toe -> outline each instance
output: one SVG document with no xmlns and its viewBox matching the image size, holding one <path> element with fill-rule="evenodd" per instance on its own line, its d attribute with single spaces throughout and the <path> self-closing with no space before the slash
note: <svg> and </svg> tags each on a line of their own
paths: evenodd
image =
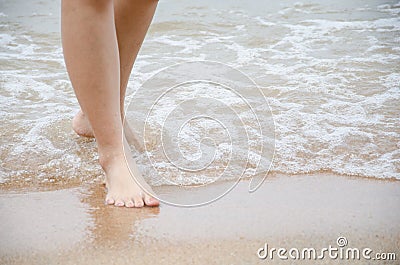
<svg viewBox="0 0 400 265">
<path fill-rule="evenodd" d="M 159 205 L 159 201 L 158 200 L 154 198 L 149 195 L 146 194 L 144 200 L 145 200 L 145 204 L 148 206 L 157 206 Z"/>
<path fill-rule="evenodd" d="M 106 198 L 105 202 L 107 205 L 111 205 L 115 203 L 115 200 L 112 198 Z"/>
<path fill-rule="evenodd" d="M 131 208 L 135 206 L 134 202 L 132 200 L 128 200 L 125 202 L 125 206 L 129 208 Z"/>
<path fill-rule="evenodd" d="M 116 200 L 114 205 L 118 207 L 121 207 L 125 205 L 124 201 L 119 199 L 120 200 Z"/>
<path fill-rule="evenodd" d="M 135 207 L 140 208 L 144 206 L 144 203 L 142 198 L 138 196 L 136 196 L 135 198 L 134 196 L 134 201 Z"/>
</svg>

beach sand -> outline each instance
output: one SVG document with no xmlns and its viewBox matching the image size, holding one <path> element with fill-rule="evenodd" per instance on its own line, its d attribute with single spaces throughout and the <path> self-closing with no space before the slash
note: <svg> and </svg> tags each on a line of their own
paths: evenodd
<svg viewBox="0 0 400 265">
<path fill-rule="evenodd" d="M 28 190 L 18 187 L 9 187 L 0 191 L 0 264 L 265 264 L 269 263 L 278 264 L 314 264 L 315 261 L 280 260 L 276 255 L 273 261 L 259 259 L 256 251 L 267 243 L 269 247 L 299 248 L 312 247 L 318 250 L 330 245 L 337 247 L 336 239 L 340 236 L 345 236 L 351 248 L 370 248 L 375 252 L 396 252 L 397 261 L 372 261 L 360 260 L 351 264 L 396 264 L 400 258 L 400 181 L 347 177 L 329 174 L 290 176 L 269 176 L 261 187 L 254 193 L 248 193 L 248 181 L 241 181 L 230 193 L 213 203 L 202 207 L 182 208 L 162 204 L 159 208 L 127 209 L 103 205 L 104 188 L 100 183 L 84 184 L 80 187 L 61 188 L 52 189 L 52 185 Z M 160 194 L 170 193 L 176 196 L 188 196 L 172 187 L 165 186 L 156 190 Z M 344 262 L 326 257 L 318 264 L 337 264 Z M 213 190 L 213 184 L 203 189 Z"/>
</svg>

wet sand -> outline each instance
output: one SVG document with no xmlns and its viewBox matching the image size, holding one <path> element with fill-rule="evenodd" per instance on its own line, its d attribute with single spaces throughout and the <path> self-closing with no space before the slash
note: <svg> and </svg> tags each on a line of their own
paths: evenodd
<svg viewBox="0 0 400 265">
<path fill-rule="evenodd" d="M 51 190 L 51 184 L 44 191 L 42 187 L 37 191 L 7 188 L 0 191 L 0 264 L 243 264 L 272 263 L 269 259 L 260 261 L 256 251 L 266 243 L 271 247 L 299 248 L 312 247 L 319 249 L 331 245 L 337 247 L 336 240 L 339 236 L 346 236 L 349 247 L 370 248 L 376 252 L 396 252 L 398 261 L 400 256 L 400 181 L 345 177 L 327 174 L 294 176 L 270 176 L 256 193 L 248 194 L 248 181 L 242 181 L 229 193 L 218 201 L 202 207 L 192 208 L 180 208 L 163 204 L 160 208 L 127 209 L 103 206 L 104 187 L 99 183 L 64 189 Z M 188 196 L 172 187 L 165 186 L 158 189 L 159 194 L 171 193 L 175 196 Z M 294 260 L 281 260 L 274 258 L 273 264 L 292 264 Z M 338 264 L 343 261 L 335 261 L 325 258 L 320 264 Z M 397 261 L 377 262 L 373 264 L 396 264 Z M 314 263 L 311 261 L 294 261 L 297 263 Z M 365 259 L 354 263 L 365 264 Z M 213 190 L 212 185 L 203 189 Z"/>
</svg>

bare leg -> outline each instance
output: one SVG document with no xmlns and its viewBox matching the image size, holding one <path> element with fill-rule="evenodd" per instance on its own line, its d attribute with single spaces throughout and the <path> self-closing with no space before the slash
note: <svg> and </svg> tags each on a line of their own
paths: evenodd
<svg viewBox="0 0 400 265">
<path fill-rule="evenodd" d="M 144 39 L 154 14 L 158 0 L 114 0 L 114 5 L 115 21 L 120 59 L 120 101 L 121 115 L 123 118 L 124 112 L 124 104 L 127 86 L 133 65 Z M 80 135 L 88 137 L 94 137 L 92 129 L 85 115 L 80 111 L 75 117 L 73 121 L 74 130 Z M 129 143 L 133 144 L 139 151 L 143 150 L 142 144 L 137 140 L 128 123 L 124 123 L 124 131 Z"/>
<path fill-rule="evenodd" d="M 152 206 L 159 205 L 158 201 L 142 190 L 132 178 L 125 159 L 123 147 L 128 145 L 122 136 L 122 124 L 120 106 L 120 67 L 119 55 L 114 16 L 113 0 L 62 0 L 62 31 L 64 55 L 69 75 L 81 108 L 87 117 L 97 141 L 100 163 L 106 174 L 106 181 L 108 192 L 105 202 L 118 206 L 141 207 L 145 204 Z M 128 162 L 136 180 L 142 184 L 146 191 L 152 192 L 150 188 L 144 181 L 133 160 L 128 155 Z"/>
<path fill-rule="evenodd" d="M 115 21 L 120 57 L 120 105 L 122 118 L 124 118 L 124 107 L 127 84 L 132 70 L 133 65 L 137 57 L 139 51 L 147 32 L 155 12 L 158 1 L 156 0 L 114 0 Z M 130 143 L 134 145 L 140 152 L 144 149 L 142 144 L 137 139 L 126 121 L 124 123 L 124 132 Z"/>
</svg>

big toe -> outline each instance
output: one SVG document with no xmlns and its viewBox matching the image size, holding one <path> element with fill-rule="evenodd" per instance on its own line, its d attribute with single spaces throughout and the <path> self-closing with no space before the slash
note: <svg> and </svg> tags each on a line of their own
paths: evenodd
<svg viewBox="0 0 400 265">
<path fill-rule="evenodd" d="M 159 201 L 151 196 L 147 194 L 145 194 L 145 196 L 144 200 L 146 205 L 149 206 L 157 206 L 159 205 Z"/>
</svg>

